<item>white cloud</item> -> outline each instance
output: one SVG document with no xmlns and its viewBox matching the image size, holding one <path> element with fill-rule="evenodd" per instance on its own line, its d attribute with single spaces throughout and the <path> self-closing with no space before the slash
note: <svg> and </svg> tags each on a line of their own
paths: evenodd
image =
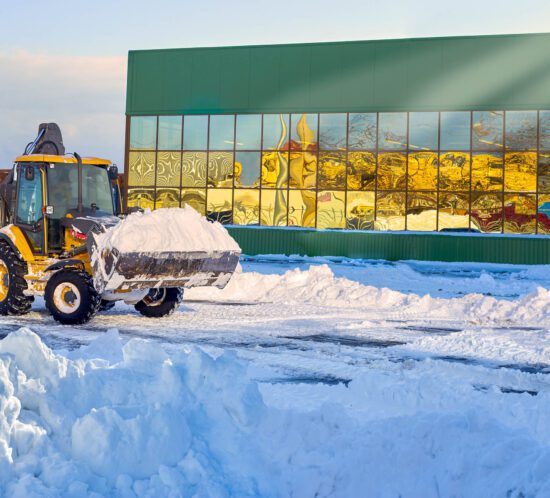
<svg viewBox="0 0 550 498">
<path fill-rule="evenodd" d="M 10 53 L 0 52 L 0 164 L 1 168 L 9 167 L 15 157 L 21 153 L 27 143 L 33 139 L 41 122 L 57 122 L 62 130 L 67 151 L 76 151 L 83 154 L 100 156 L 112 159 L 122 168 L 124 148 L 124 121 L 126 70 L 126 57 L 56 56 L 19 50 Z"/>
</svg>

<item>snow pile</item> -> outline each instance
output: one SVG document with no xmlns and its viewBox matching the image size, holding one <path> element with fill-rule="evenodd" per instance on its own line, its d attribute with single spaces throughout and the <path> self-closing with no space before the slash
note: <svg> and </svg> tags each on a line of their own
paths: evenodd
<svg viewBox="0 0 550 498">
<path fill-rule="evenodd" d="M 132 213 L 115 226 L 108 229 L 103 233 L 95 236 L 99 251 L 105 248 L 115 248 L 122 252 L 159 252 L 198 251 L 202 252 L 223 251 L 240 251 L 240 247 L 219 222 L 210 222 L 191 207 L 187 205 L 183 208 L 168 208 Z"/>
<path fill-rule="evenodd" d="M 520 299 L 513 301 L 475 294 L 450 299 L 434 298 L 429 295 L 420 296 L 412 293 L 404 293 L 388 289 L 365 285 L 345 278 L 337 278 L 328 265 L 311 266 L 308 270 L 295 269 L 288 271 L 282 275 L 247 272 L 235 273 L 224 290 L 202 288 L 190 289 L 187 294 L 188 299 L 201 299 L 223 301 L 268 302 L 287 304 L 309 304 L 325 306 L 371 309 L 377 313 L 385 313 L 384 318 L 403 318 L 424 317 L 444 319 L 460 317 L 475 323 L 502 322 L 550 324 L 550 290 L 541 287 Z"/>
<path fill-rule="evenodd" d="M 266 405 L 256 383 L 249 379 L 244 365 L 233 355 L 226 353 L 216 359 L 194 349 L 169 356 L 159 345 L 134 339 L 123 345 L 114 330 L 68 359 L 53 353 L 29 329 L 21 329 L 0 342 L 0 495 L 13 497 L 100 496 L 142 497 L 192 496 L 479 496 L 544 496 L 550 493 L 550 429 L 548 396 L 506 395 L 498 391 L 481 392 L 454 378 L 458 366 L 452 366 L 445 376 L 434 377 L 429 361 L 417 368 L 408 363 L 394 371 L 371 371 L 350 384 L 349 399 L 363 410 L 361 418 L 351 418 L 343 405 L 326 404 L 315 410 L 281 409 Z"/>
</svg>

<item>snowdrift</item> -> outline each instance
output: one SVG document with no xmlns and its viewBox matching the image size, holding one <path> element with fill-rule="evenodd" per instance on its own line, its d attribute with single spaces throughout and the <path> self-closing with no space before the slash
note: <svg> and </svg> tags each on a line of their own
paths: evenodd
<svg viewBox="0 0 550 498">
<path fill-rule="evenodd" d="M 452 380 L 458 366 L 449 367 L 448 376 L 434 378 L 429 362 L 419 366 L 405 365 L 395 373 L 374 370 L 349 385 L 350 400 L 362 407 L 363 419 L 352 419 L 342 405 L 327 405 L 313 411 L 276 409 L 265 404 L 257 383 L 249 378 L 244 364 L 229 352 L 215 359 L 196 349 L 169 355 L 157 344 L 134 339 L 123 345 L 115 330 L 66 357 L 53 353 L 30 329 L 20 329 L 0 341 L 0 495 L 13 497 L 100 496 L 142 497 L 193 496 L 478 496 L 520 496 L 549 495 L 550 429 L 547 416 L 550 402 L 547 396 L 505 395 L 499 392 L 478 392 Z"/>
</svg>

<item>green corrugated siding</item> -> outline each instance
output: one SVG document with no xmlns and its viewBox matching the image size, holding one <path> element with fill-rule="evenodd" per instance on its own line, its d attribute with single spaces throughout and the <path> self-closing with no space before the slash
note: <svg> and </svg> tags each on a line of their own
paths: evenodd
<svg viewBox="0 0 550 498">
<path fill-rule="evenodd" d="M 424 233 L 388 233 L 378 232 L 313 230 L 239 227 L 232 226 L 227 229 L 241 246 L 244 253 L 249 255 L 266 254 L 304 255 L 311 256 L 341 256 L 353 258 L 400 260 L 412 259 L 434 261 L 482 262 L 524 264 L 550 264 L 550 237 L 543 236 L 533 237 L 486 235 L 479 234 L 459 235 L 455 234 L 451 235 Z"/>
<path fill-rule="evenodd" d="M 417 110 L 471 110 L 550 109 L 550 34 L 484 36 L 262 46 L 131 51 L 129 55 L 127 101 L 127 115 L 154 114 L 264 112 L 319 112 Z"/>
</svg>

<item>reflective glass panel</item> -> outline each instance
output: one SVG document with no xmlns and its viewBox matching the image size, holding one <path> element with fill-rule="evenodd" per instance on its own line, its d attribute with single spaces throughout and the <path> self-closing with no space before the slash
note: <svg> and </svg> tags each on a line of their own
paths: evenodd
<svg viewBox="0 0 550 498">
<path fill-rule="evenodd" d="M 199 115 L 195 116 L 192 115 L 184 117 L 184 137 L 183 148 L 187 150 L 207 150 L 208 136 L 208 116 L 204 115 Z"/>
<path fill-rule="evenodd" d="M 544 153 L 540 152 L 538 158 L 538 192 L 550 193 L 550 153 Z"/>
<path fill-rule="evenodd" d="M 537 175 L 537 156 L 536 152 L 509 152 L 505 154 L 505 160 L 504 187 L 505 191 L 520 192 L 536 191 Z"/>
<path fill-rule="evenodd" d="M 516 150 L 536 150 L 537 146 L 537 111 L 507 111 L 505 118 L 505 134 L 506 148 Z"/>
<path fill-rule="evenodd" d="M 170 186 L 179 187 L 180 183 L 181 157 L 181 152 L 157 152 L 157 159 L 156 184 L 158 186 Z"/>
<path fill-rule="evenodd" d="M 471 197 L 471 227 L 483 232 L 501 233 L 503 226 L 502 220 L 503 216 L 502 202 L 503 202 L 502 194 L 494 192 L 489 193 L 483 192 L 472 192 Z"/>
<path fill-rule="evenodd" d="M 182 157 L 182 187 L 206 187 L 206 176 L 207 152 L 183 152 Z"/>
<path fill-rule="evenodd" d="M 339 152 L 319 152 L 319 171 L 318 188 L 329 189 L 344 189 L 346 182 L 346 154 Z"/>
<path fill-rule="evenodd" d="M 470 149 L 470 112 L 440 112 L 440 149 L 445 150 L 465 151 Z"/>
<path fill-rule="evenodd" d="M 341 191 L 329 191 L 319 190 L 317 197 L 317 228 L 345 228 L 346 221 L 345 216 L 345 192 Z"/>
<path fill-rule="evenodd" d="M 349 152 L 347 166 L 348 164 L 347 177 L 347 188 L 350 190 L 374 190 L 376 185 L 376 155 L 372 152 Z"/>
<path fill-rule="evenodd" d="M 536 227 L 536 217 L 537 207 L 536 196 L 533 194 L 504 194 L 504 233 L 535 233 Z"/>
<path fill-rule="evenodd" d="M 206 213 L 206 189 L 183 189 L 181 193 L 181 206 L 188 205 L 194 209 L 200 214 L 204 216 Z"/>
<path fill-rule="evenodd" d="M 364 192 L 359 191 L 355 192 L 347 192 L 346 213 L 346 228 L 349 229 L 372 230 L 374 227 L 375 203 L 375 192 Z"/>
<path fill-rule="evenodd" d="M 294 190 L 290 189 L 288 195 L 288 226 L 315 227 L 316 191 L 306 190 Z"/>
<path fill-rule="evenodd" d="M 155 182 L 155 152 L 130 152 L 128 160 L 128 184 L 131 186 L 153 186 Z"/>
<path fill-rule="evenodd" d="M 439 192 L 438 211 L 438 229 L 439 231 L 447 229 L 467 229 L 470 227 L 469 212 L 469 192 L 464 192 L 460 193 L 454 192 Z"/>
<path fill-rule="evenodd" d="M 474 153 L 472 161 L 472 190 L 483 191 L 489 191 L 491 190 L 498 191 L 502 190 L 503 172 L 503 162 L 501 153 Z"/>
<path fill-rule="evenodd" d="M 313 151 L 317 150 L 318 120 L 318 114 L 291 114 L 291 149 L 296 150 L 304 150 Z"/>
<path fill-rule="evenodd" d="M 261 224 L 268 226 L 287 226 L 287 201 L 288 197 L 287 190 L 276 189 L 262 189 L 261 194 Z"/>
<path fill-rule="evenodd" d="M 288 180 L 288 152 L 274 150 L 269 152 L 263 152 L 261 158 L 261 166 L 262 186 L 268 188 L 286 188 Z"/>
<path fill-rule="evenodd" d="M 234 191 L 233 220 L 233 224 L 244 225 L 259 224 L 259 190 L 249 189 L 239 189 Z"/>
<path fill-rule="evenodd" d="M 237 152 L 235 159 L 235 168 L 234 172 L 235 178 L 235 187 L 259 187 L 260 183 L 260 170 L 261 152 Z"/>
<path fill-rule="evenodd" d="M 437 192 L 424 192 L 408 192 L 407 201 L 407 230 L 416 231 L 435 231 L 437 228 Z"/>
<path fill-rule="evenodd" d="M 327 150 L 346 150 L 346 144 L 347 114 L 320 114 L 320 127 L 319 136 L 320 148 Z"/>
<path fill-rule="evenodd" d="M 233 187 L 234 168 L 233 157 L 233 152 L 213 151 L 208 153 L 208 186 L 213 187 Z"/>
<path fill-rule="evenodd" d="M 159 116 L 158 145 L 158 150 L 180 150 L 182 142 L 182 116 Z"/>
<path fill-rule="evenodd" d="M 475 150 L 500 150 L 503 146 L 503 111 L 475 111 L 473 114 L 472 139 L 472 148 Z"/>
<path fill-rule="evenodd" d="M 550 150 L 550 110 L 539 111 L 539 144 L 540 150 L 544 150 L 546 151 Z"/>
<path fill-rule="evenodd" d="M 537 218 L 538 222 L 537 225 L 538 233 L 546 234 L 550 234 L 550 195 L 538 195 L 538 211 Z"/>
<path fill-rule="evenodd" d="M 207 216 L 209 220 L 218 221 L 223 224 L 233 224 L 233 189 L 207 189 Z"/>
<path fill-rule="evenodd" d="M 410 152 L 408 156 L 408 187 L 412 190 L 432 190 L 437 188 L 438 168 L 438 154 L 435 152 Z"/>
<path fill-rule="evenodd" d="M 290 154 L 290 188 L 316 188 L 317 159 L 317 155 L 309 152 L 295 152 Z"/>
<path fill-rule="evenodd" d="M 257 150 L 261 149 L 262 115 L 237 115 L 236 120 L 236 150 Z"/>
<path fill-rule="evenodd" d="M 449 191 L 465 191 L 470 189 L 470 154 L 465 152 L 441 152 L 439 159 L 439 189 Z"/>
<path fill-rule="evenodd" d="M 378 156 L 378 189 L 383 190 L 406 190 L 406 166 L 407 162 L 405 153 L 395 153 L 380 153 Z"/>
<path fill-rule="evenodd" d="M 438 137 L 439 113 L 435 112 L 411 112 L 409 115 L 409 149 L 413 151 L 418 149 L 425 150 L 438 150 Z"/>
<path fill-rule="evenodd" d="M 235 115 L 210 115 L 209 142 L 209 150 L 233 150 L 234 146 L 234 139 Z"/>
<path fill-rule="evenodd" d="M 386 150 L 407 149 L 407 113 L 379 113 L 378 136 L 378 146 L 379 150 Z"/>
<path fill-rule="evenodd" d="M 351 150 L 376 150 L 377 132 L 377 117 L 376 113 L 349 113 L 348 134 L 348 148 Z"/>
<path fill-rule="evenodd" d="M 376 217 L 374 225 L 375 229 L 385 231 L 405 230 L 405 208 L 406 196 L 404 192 L 387 192 L 379 191 L 375 194 L 377 195 L 376 206 Z"/>
<path fill-rule="evenodd" d="M 130 131 L 130 149 L 156 149 L 157 129 L 157 116 L 131 116 Z"/>
<path fill-rule="evenodd" d="M 128 190 L 128 207 L 139 207 L 143 209 L 154 209 L 154 188 L 133 188 L 129 187 Z"/>
<path fill-rule="evenodd" d="M 263 150 L 275 150 L 288 149 L 289 143 L 289 114 L 265 114 L 263 117 Z"/>
<path fill-rule="evenodd" d="M 157 188 L 155 195 L 155 209 L 164 208 L 171 208 L 180 206 L 180 188 Z"/>
</svg>

